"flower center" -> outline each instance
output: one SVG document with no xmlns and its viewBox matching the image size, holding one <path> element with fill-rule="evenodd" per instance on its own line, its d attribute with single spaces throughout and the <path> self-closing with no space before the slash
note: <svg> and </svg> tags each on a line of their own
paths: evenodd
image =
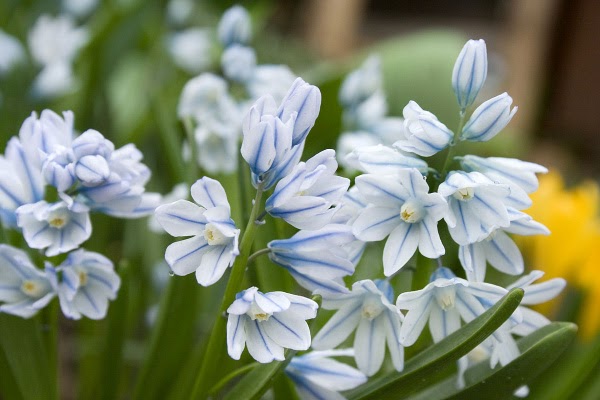
<svg viewBox="0 0 600 400">
<path fill-rule="evenodd" d="M 207 241 L 209 245 L 222 245 L 227 244 L 230 240 L 230 238 L 226 236 L 215 226 L 211 222 L 205 225 L 204 236 Z"/>
<path fill-rule="evenodd" d="M 21 286 L 21 288 L 22 292 L 29 296 L 34 298 L 41 297 L 41 296 L 43 292 L 43 286 L 39 281 L 33 280 L 24 280 Z"/>
<path fill-rule="evenodd" d="M 248 311 L 248 313 L 252 320 L 266 321 L 270 318 L 271 314 L 266 312 L 259 307 L 255 302 L 253 302 Z"/>
<path fill-rule="evenodd" d="M 436 289 L 435 297 L 438 304 L 442 310 L 446 311 L 455 307 L 455 300 L 456 294 L 454 286 L 447 286 L 445 287 L 441 287 Z"/>
<path fill-rule="evenodd" d="M 68 211 L 64 208 L 60 208 L 51 212 L 47 220 L 48 224 L 52 227 L 58 229 L 62 228 L 69 222 L 69 218 Z"/>
<path fill-rule="evenodd" d="M 423 218 L 425 213 L 423 208 L 421 204 L 414 200 L 409 200 L 403 204 L 400 210 L 400 216 L 402 220 L 408 223 L 414 223 L 419 222 Z"/>
<path fill-rule="evenodd" d="M 453 196 L 457 199 L 463 201 L 467 201 L 471 200 L 474 196 L 474 188 L 470 187 L 465 187 L 467 188 L 462 188 L 457 190 L 454 194 Z"/>
<path fill-rule="evenodd" d="M 384 308 L 383 304 L 382 304 L 380 299 L 376 296 L 368 296 L 363 302 L 361 313 L 362 317 L 367 319 L 372 320 L 378 316 L 383 312 Z"/>
<path fill-rule="evenodd" d="M 79 278 L 80 286 L 85 286 L 88 282 L 88 276 L 87 272 L 82 270 L 78 270 L 77 273 Z"/>
</svg>

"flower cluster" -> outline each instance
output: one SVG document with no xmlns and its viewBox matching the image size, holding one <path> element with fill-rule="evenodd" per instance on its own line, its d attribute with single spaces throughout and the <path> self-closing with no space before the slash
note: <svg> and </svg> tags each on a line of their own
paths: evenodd
<svg viewBox="0 0 600 400">
<path fill-rule="evenodd" d="M 24 121 L 18 136 L 9 139 L 4 156 L 0 156 L 0 217 L 4 227 L 20 230 L 29 248 L 42 250 L 48 258 L 77 249 L 90 237 L 92 230 L 90 212 L 96 212 L 123 218 L 135 218 L 151 214 L 161 198 L 157 193 L 145 193 L 145 185 L 150 176 L 150 171 L 141 161 L 142 153 L 131 144 L 115 149 L 114 144 L 92 128 L 77 137 L 73 126 L 74 118 L 72 111 L 64 112 L 62 117 L 50 110 L 44 110 L 39 117 L 34 113 Z M 17 309 L 17 315 L 28 316 L 47 303 L 47 293 L 58 294 L 63 311 L 69 318 L 80 318 L 82 314 L 92 318 L 102 318 L 106 313 L 108 299 L 113 299 L 119 286 L 119 277 L 114 274 L 112 263 L 98 254 L 78 250 L 70 254 L 65 262 L 55 269 L 47 265 L 45 276 L 32 265 L 25 253 L 13 251 L 7 248 L 6 268 L 12 268 L 12 272 L 0 276 L 15 294 L 2 298 L 4 311 Z M 22 293 L 36 301 L 23 303 Z M 17 295 L 13 286 L 19 282 L 21 293 Z"/>
</svg>

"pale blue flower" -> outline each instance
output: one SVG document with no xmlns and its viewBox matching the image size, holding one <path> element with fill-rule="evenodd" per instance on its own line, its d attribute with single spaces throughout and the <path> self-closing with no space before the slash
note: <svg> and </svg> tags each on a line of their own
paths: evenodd
<svg viewBox="0 0 600 400">
<path fill-rule="evenodd" d="M 209 68 L 213 60 L 211 56 L 212 50 L 212 45 L 211 34 L 207 29 L 195 28 L 190 28 L 182 31 L 170 34 L 166 41 L 166 47 L 175 64 L 190 74 L 197 74 Z"/>
<path fill-rule="evenodd" d="M 61 308 L 65 316 L 72 319 L 79 319 L 83 316 L 93 319 L 103 319 L 106 315 L 108 308 L 108 302 L 115 299 L 121 283 L 120 279 L 114 270 L 113 262 L 100 254 L 80 249 L 69 254 L 66 260 L 56 268 L 47 263 L 46 272 L 54 288 L 58 292 Z"/>
<path fill-rule="evenodd" d="M 355 360 L 359 369 L 368 376 L 372 376 L 379 371 L 384 360 L 386 343 L 390 353 L 394 367 L 399 371 L 403 370 L 404 360 L 404 349 L 400 342 L 400 336 L 403 314 L 392 304 L 394 295 L 391 285 L 385 280 L 363 280 L 353 284 L 351 293 L 323 297 L 322 308 L 338 310 L 313 339 L 312 347 L 318 350 L 324 350 L 334 348 L 343 342 L 356 329 L 354 341 Z"/>
<path fill-rule="evenodd" d="M 485 279 L 487 262 L 496 269 L 504 273 L 512 275 L 519 275 L 523 273 L 524 269 L 524 262 L 520 250 L 507 233 L 511 233 L 523 235 L 550 234 L 549 230 L 543 225 L 535 221 L 528 215 L 512 208 L 508 208 L 510 223 L 508 227 L 495 229 L 489 236 L 478 242 L 466 245 L 460 246 L 459 251 L 459 259 L 465 271 L 469 281 L 483 282 Z"/>
<path fill-rule="evenodd" d="M 465 125 L 460 136 L 461 140 L 478 141 L 488 141 L 498 134 L 510 121 L 517 111 L 518 107 L 510 108 L 513 100 L 507 93 L 503 93 L 481 104 L 473 113 Z"/>
<path fill-rule="evenodd" d="M 237 82 L 245 83 L 252 77 L 253 71 L 256 66 L 256 53 L 252 48 L 236 44 L 233 44 L 225 49 L 221 58 L 221 66 L 224 74 L 227 78 Z"/>
<path fill-rule="evenodd" d="M 345 157 L 346 163 L 351 167 L 355 169 L 368 174 L 383 175 L 393 175 L 404 169 L 416 168 L 421 174 L 426 174 L 428 170 L 428 164 L 423 160 L 413 156 L 404 154 L 393 148 L 379 144 L 374 146 L 358 146 Z"/>
<path fill-rule="evenodd" d="M 355 266 L 353 258 L 355 255 L 346 246 L 356 241 L 350 226 L 339 224 L 330 224 L 320 229 L 311 231 L 300 231 L 289 239 L 273 240 L 267 245 L 270 250 L 269 257 L 275 263 L 285 268 L 301 286 L 313 292 L 321 294 L 332 293 L 344 293 L 348 291 L 345 286 L 342 277 L 354 274 Z"/>
<path fill-rule="evenodd" d="M 339 93 L 339 97 L 340 103 L 346 107 L 352 108 L 363 102 L 380 90 L 382 86 L 381 62 L 378 56 L 370 56 L 359 68 L 348 74 L 342 83 Z"/>
<path fill-rule="evenodd" d="M 318 305 L 313 300 L 283 292 L 277 292 L 261 293 L 255 286 L 236 294 L 236 300 L 228 307 L 227 338 L 228 353 L 234 359 L 238 360 L 246 345 L 251 356 L 260 363 L 268 363 L 274 360 L 284 361 L 284 347 L 296 350 L 305 350 L 309 348 L 311 343 L 311 334 L 306 320 L 316 317 Z"/>
<path fill-rule="evenodd" d="M 499 227 L 504 228 L 510 226 L 510 220 L 507 209 L 507 198 L 510 194 L 510 186 L 494 182 L 479 172 L 452 171 L 438 189 L 438 193 L 447 199 L 449 206 L 449 211 L 445 217 L 452 238 L 460 245 L 466 245 L 480 241 L 489 236 L 492 231 Z"/>
<path fill-rule="evenodd" d="M 86 28 L 78 27 L 75 26 L 75 22 L 69 15 L 61 15 L 54 17 L 45 14 L 40 16 L 36 21 L 28 36 L 29 49 L 33 59 L 39 64 L 44 66 L 62 63 L 70 64 L 74 59 L 82 47 L 87 43 L 89 36 Z"/>
<path fill-rule="evenodd" d="M 445 125 L 438 121 L 437 117 L 433 114 L 424 110 L 414 101 L 410 101 L 403 111 L 404 121 L 404 131 L 405 139 L 398 141 L 393 145 L 401 150 L 427 157 L 434 155 L 448 146 L 455 135 Z"/>
<path fill-rule="evenodd" d="M 192 197 L 197 204 L 184 200 L 179 200 L 173 203 L 159 206 L 155 212 L 157 220 L 170 235 L 178 237 L 187 236 L 193 237 L 169 245 L 165 254 L 165 259 L 174 273 L 178 275 L 185 275 L 195 272 L 198 283 L 204 286 L 208 286 L 218 281 L 222 276 L 227 268 L 232 265 L 239 252 L 238 245 L 239 232 L 230 216 L 230 207 L 224 189 L 218 181 L 205 177 L 192 184 L 191 191 Z"/>
<path fill-rule="evenodd" d="M 272 96 L 276 102 L 280 102 L 286 95 L 288 90 L 295 80 L 296 76 L 286 65 L 274 65 L 268 64 L 266 65 L 257 65 L 252 71 L 252 75 L 249 80 L 245 82 L 246 89 L 251 98 L 256 99 L 268 94 Z"/>
<path fill-rule="evenodd" d="M 460 108 L 463 111 L 474 102 L 487 77 L 487 56 L 486 43 L 482 38 L 478 40 L 470 40 L 465 44 L 456 61 L 453 69 L 452 80 L 452 86 L 456 95 Z"/>
<path fill-rule="evenodd" d="M 217 30 L 218 40 L 226 47 L 235 44 L 246 44 L 251 38 L 251 24 L 250 17 L 246 9 L 240 6 L 234 6 L 225 11 L 225 12 L 221 18 Z"/>
<path fill-rule="evenodd" d="M 353 224 L 353 232 L 358 239 L 365 241 L 379 241 L 390 235 L 384 247 L 383 260 L 385 276 L 389 276 L 396 272 L 406 264 L 418 248 L 421 254 L 429 258 L 436 258 L 445 253 L 438 231 L 437 222 L 446 215 L 448 209 L 447 204 L 443 197 L 436 193 L 428 193 L 429 189 L 428 185 L 419 171 L 415 169 L 400 170 L 394 175 L 362 175 L 356 178 L 356 184 L 361 194 L 370 204 L 360 215 Z"/>
<path fill-rule="evenodd" d="M 533 163 L 510 158 L 494 157 L 484 158 L 472 155 L 467 155 L 460 158 L 460 163 L 464 170 L 468 172 L 475 171 L 480 172 L 495 182 L 501 183 L 509 185 L 511 192 L 509 196 L 510 205 L 518 209 L 523 209 L 528 208 L 531 204 L 531 200 L 527 194 L 533 192 L 538 189 L 539 183 L 536 174 L 549 172 L 546 168 L 538 164 Z"/>
<path fill-rule="evenodd" d="M 0 58 L 0 76 L 11 70 L 16 66 L 25 60 L 25 52 L 23 47 L 19 40 L 0 29 L 0 54 L 3 54 Z"/>
<path fill-rule="evenodd" d="M 72 143 L 74 136 L 74 114 L 70 111 L 64 111 L 61 116 L 51 110 L 44 109 L 38 118 L 37 113 L 33 112 L 23 123 L 19 132 L 19 138 L 23 144 L 26 144 L 26 150 L 30 155 L 30 159 L 39 159 L 41 163 L 49 154 L 58 151 L 63 151 L 64 148 L 71 148 Z M 38 165 L 37 161 L 34 165 Z"/>
<path fill-rule="evenodd" d="M 336 176 L 337 163 L 334 150 L 327 149 L 314 156 L 306 162 L 299 162 L 287 176 L 279 181 L 273 193 L 266 201 L 265 209 L 270 215 L 283 219 L 296 228 L 313 230 L 321 228 L 330 222 L 336 210 L 335 205 L 348 189 L 350 182 L 347 178 Z"/>
<path fill-rule="evenodd" d="M 316 86 L 308 84 L 301 77 L 296 79 L 281 102 L 277 111 L 277 116 L 283 121 L 287 121 L 294 113 L 296 115 L 292 137 L 292 145 L 295 146 L 304 141 L 310 130 L 313 126 L 319 114 L 321 102 L 321 95 L 320 91 Z"/>
<path fill-rule="evenodd" d="M 349 390 L 361 385 L 367 381 L 366 375 L 360 371 L 348 365 L 332 359 L 332 357 L 346 356 L 354 357 L 354 349 L 340 349 L 338 350 L 314 351 L 293 358 L 284 370 L 285 374 L 294 382 L 298 395 L 305 400 L 343 400 L 345 397 L 337 392 Z"/>
<path fill-rule="evenodd" d="M 423 289 L 399 294 L 396 304 L 399 309 L 408 311 L 405 317 L 400 333 L 400 341 L 405 347 L 414 344 L 428 321 L 431 334 L 434 342 L 438 342 L 460 328 L 462 320 L 468 323 L 480 315 L 509 291 L 498 286 L 486 283 L 472 282 L 456 277 L 448 268 L 440 267 L 432 274 L 429 284 Z M 510 319 L 515 324 L 522 322 L 522 315 L 517 311 Z M 501 334 L 493 334 L 497 336 Z"/>
<path fill-rule="evenodd" d="M 0 313 L 6 313 L 16 315 L 27 319 L 37 313 L 37 311 L 47 305 L 52 298 L 56 295 L 46 275 L 32 264 L 27 254 L 21 250 L 5 244 L 0 244 L 0 302 L 5 303 L 0 305 Z"/>
<path fill-rule="evenodd" d="M 16 210 L 17 222 L 29 247 L 36 249 L 45 249 L 45 255 L 49 257 L 64 253 L 77 248 L 90 237 L 92 229 L 89 214 L 89 208 L 63 194 L 61 202 L 49 203 L 42 201 L 35 203 L 22 205 Z"/>
</svg>

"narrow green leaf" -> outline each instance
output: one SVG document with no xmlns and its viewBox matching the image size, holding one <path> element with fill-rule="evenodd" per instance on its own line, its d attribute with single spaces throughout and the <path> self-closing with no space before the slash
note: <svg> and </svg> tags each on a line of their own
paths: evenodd
<svg viewBox="0 0 600 400">
<path fill-rule="evenodd" d="M 50 365 L 47 349 L 45 347 L 42 332 L 43 327 L 40 323 L 38 317 L 30 319 L 24 319 L 9 315 L 0 315 L 0 347 L 7 365 L 15 381 L 15 387 L 19 388 L 20 395 L 24 400 L 35 399 L 55 399 L 57 395 L 55 373 L 56 365 Z M 8 398 L 12 398 L 0 388 L 0 392 Z"/>
<path fill-rule="evenodd" d="M 232 390 L 228 392 L 224 398 L 226 400 L 235 400 L 239 399 L 254 400 L 260 399 L 264 392 L 268 389 L 269 385 L 287 365 L 291 360 L 291 358 L 295 355 L 296 351 L 289 351 L 286 355 L 286 361 L 274 361 L 268 364 L 261 365 L 255 368 L 243 377 Z"/>
<path fill-rule="evenodd" d="M 406 363 L 404 371 L 400 373 L 393 373 L 378 379 L 373 380 L 350 393 L 348 399 L 396 399 L 405 397 L 427 384 L 433 382 L 446 367 L 468 353 L 472 349 L 482 342 L 505 322 L 519 305 L 524 293 L 521 289 L 513 289 L 492 307 L 483 314 L 443 340 L 417 355 Z"/>
</svg>

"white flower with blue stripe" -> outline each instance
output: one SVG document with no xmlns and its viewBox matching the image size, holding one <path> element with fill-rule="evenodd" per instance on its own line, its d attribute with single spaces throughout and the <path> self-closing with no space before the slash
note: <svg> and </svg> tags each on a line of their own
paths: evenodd
<svg viewBox="0 0 600 400">
<path fill-rule="evenodd" d="M 31 262 L 27 254 L 21 250 L 5 244 L 0 244 L 0 303 L 0 313 L 5 313 L 27 318 L 36 314 L 38 310 L 44 307 L 53 299 L 56 294 L 48 278 L 44 272 L 36 268 Z"/>
<path fill-rule="evenodd" d="M 392 175 L 403 169 L 416 168 L 423 174 L 427 173 L 428 167 L 427 162 L 417 157 L 407 155 L 393 148 L 379 144 L 374 146 L 361 146 L 356 148 L 345 156 L 345 161 L 347 166 L 367 174 L 386 175 Z"/>
<path fill-rule="evenodd" d="M 479 172 L 452 171 L 438 189 L 438 193 L 447 199 L 449 207 L 449 211 L 445 217 L 451 235 L 455 242 L 462 246 L 480 241 L 486 238 L 497 228 L 504 228 L 510 226 L 510 220 L 507 208 L 507 199 L 510 194 L 510 187 L 505 184 L 498 184 Z"/>
<path fill-rule="evenodd" d="M 454 135 L 446 126 L 439 121 L 435 115 L 430 112 L 423 110 L 415 101 L 410 101 L 404 108 L 403 112 L 404 120 L 404 134 L 405 138 L 394 143 L 394 146 L 404 151 L 417 154 L 426 157 L 432 156 L 447 147 L 453 139 Z"/>
<path fill-rule="evenodd" d="M 481 104 L 473 113 L 465 125 L 460 135 L 460 139 L 480 142 L 489 140 L 496 136 L 500 131 L 506 127 L 519 108 L 517 107 L 510 108 L 513 100 L 507 93 L 503 93 Z"/>
<path fill-rule="evenodd" d="M 394 367 L 400 372 L 404 367 L 404 349 L 400 342 L 401 325 L 403 320 L 403 314 L 392 304 L 394 295 L 391 285 L 385 280 L 363 280 L 353 284 L 351 293 L 323 297 L 322 308 L 338 310 L 313 339 L 313 348 L 319 350 L 333 349 L 344 341 L 356 330 L 354 341 L 355 360 L 359 369 L 367 376 L 371 376 L 378 372 L 382 365 L 385 356 L 386 342 Z"/>
<path fill-rule="evenodd" d="M 342 400 L 346 398 L 338 392 L 354 389 L 367 381 L 366 375 L 355 368 L 331 358 L 334 357 L 354 357 L 354 349 L 339 349 L 337 350 L 313 351 L 293 358 L 284 370 L 285 374 L 293 381 L 297 392 L 301 399 L 308 400 Z"/>
<path fill-rule="evenodd" d="M 354 254 L 346 246 L 356 241 L 350 226 L 341 224 L 330 224 L 318 230 L 308 231 L 300 231 L 290 238 L 281 240 L 273 240 L 267 245 L 270 250 L 269 256 L 272 261 L 286 269 L 302 287 L 316 293 L 323 294 L 348 293 L 342 278 L 355 272 Z"/>
<path fill-rule="evenodd" d="M 289 175 L 279 181 L 273 193 L 266 201 L 265 209 L 270 215 L 283 219 L 296 228 L 310 230 L 319 229 L 330 222 L 336 210 L 335 205 L 347 191 L 350 183 L 349 179 L 335 175 L 337 164 L 334 150 L 328 149 L 317 154 L 307 161 L 298 163 Z"/>
<path fill-rule="evenodd" d="M 441 266 L 431 275 L 430 282 L 424 289 L 403 293 L 398 296 L 396 304 L 399 309 L 407 311 L 400 333 L 400 341 L 405 346 L 409 346 L 415 343 L 428 321 L 429 327 L 434 342 L 438 342 L 461 327 L 461 321 L 470 322 L 494 304 L 508 292 L 506 289 L 489 283 L 471 282 L 455 276 L 450 269 Z M 514 326 L 523 320 L 521 313 L 517 311 L 509 320 Z"/>
<path fill-rule="evenodd" d="M 113 263 L 107 258 L 100 254 L 80 249 L 71 253 L 64 262 L 55 268 L 47 262 L 46 271 L 55 291 L 57 290 L 61 308 L 65 316 L 72 319 L 79 319 L 83 316 L 96 320 L 105 318 L 108 308 L 109 300 L 114 300 L 120 287 L 121 281 L 114 269 Z"/>
<path fill-rule="evenodd" d="M 185 275 L 195 272 L 198 283 L 204 286 L 208 286 L 218 281 L 239 254 L 238 241 L 240 230 L 236 229 L 234 221 L 230 218 L 230 208 L 225 191 L 219 182 L 205 176 L 192 185 L 191 194 L 196 204 L 186 200 L 179 200 L 173 203 L 159 206 L 155 212 L 157 220 L 170 235 L 177 237 L 193 236 L 169 245 L 164 257 L 175 275 Z"/>
<path fill-rule="evenodd" d="M 531 235 L 543 234 L 546 235 L 550 233 L 548 229 L 540 223 L 535 221 L 528 215 L 512 208 L 508 208 L 510 223 L 508 227 L 495 229 L 489 236 L 478 242 L 461 246 L 459 249 L 459 259 L 466 273 L 467 279 L 470 281 L 483 282 L 485 279 L 487 263 L 499 271 L 511 275 L 519 275 L 523 273 L 524 269 L 524 263 L 523 258 L 519 249 L 513 240 L 508 234 Z"/>
<path fill-rule="evenodd" d="M 283 121 L 288 121 L 294 115 L 296 115 L 292 134 L 292 146 L 296 146 L 304 141 L 310 130 L 314 125 L 319 114 L 321 103 L 321 92 L 317 87 L 306 82 L 301 78 L 297 77 L 278 107 L 276 116 Z"/>
<path fill-rule="evenodd" d="M 393 175 L 362 175 L 356 178 L 356 184 L 361 194 L 370 204 L 353 223 L 353 232 L 358 239 L 369 242 L 382 240 L 389 235 L 384 250 L 383 256 L 384 272 L 386 276 L 392 275 L 406 264 L 418 248 L 421 254 L 429 258 L 436 258 L 445 253 L 438 231 L 437 224 L 440 219 L 446 216 L 448 208 L 446 202 L 442 196 L 436 193 L 428 193 L 429 187 L 421 173 L 415 169 L 404 169 Z"/>
<path fill-rule="evenodd" d="M 227 342 L 228 354 L 234 359 L 239 360 L 246 345 L 250 354 L 255 360 L 261 363 L 268 363 L 274 360 L 284 361 L 284 348 L 296 350 L 305 350 L 309 348 L 311 343 L 311 337 L 310 330 L 305 320 L 315 318 L 318 306 L 314 301 L 303 297 L 282 292 L 261 293 L 255 286 L 236 294 L 236 299 L 227 310 L 228 315 L 227 328 Z"/>
<path fill-rule="evenodd" d="M 486 43 L 482 38 L 478 40 L 471 40 L 467 41 L 460 53 L 454 65 L 452 77 L 452 86 L 462 112 L 474 102 L 487 77 L 487 54 Z"/>
</svg>

